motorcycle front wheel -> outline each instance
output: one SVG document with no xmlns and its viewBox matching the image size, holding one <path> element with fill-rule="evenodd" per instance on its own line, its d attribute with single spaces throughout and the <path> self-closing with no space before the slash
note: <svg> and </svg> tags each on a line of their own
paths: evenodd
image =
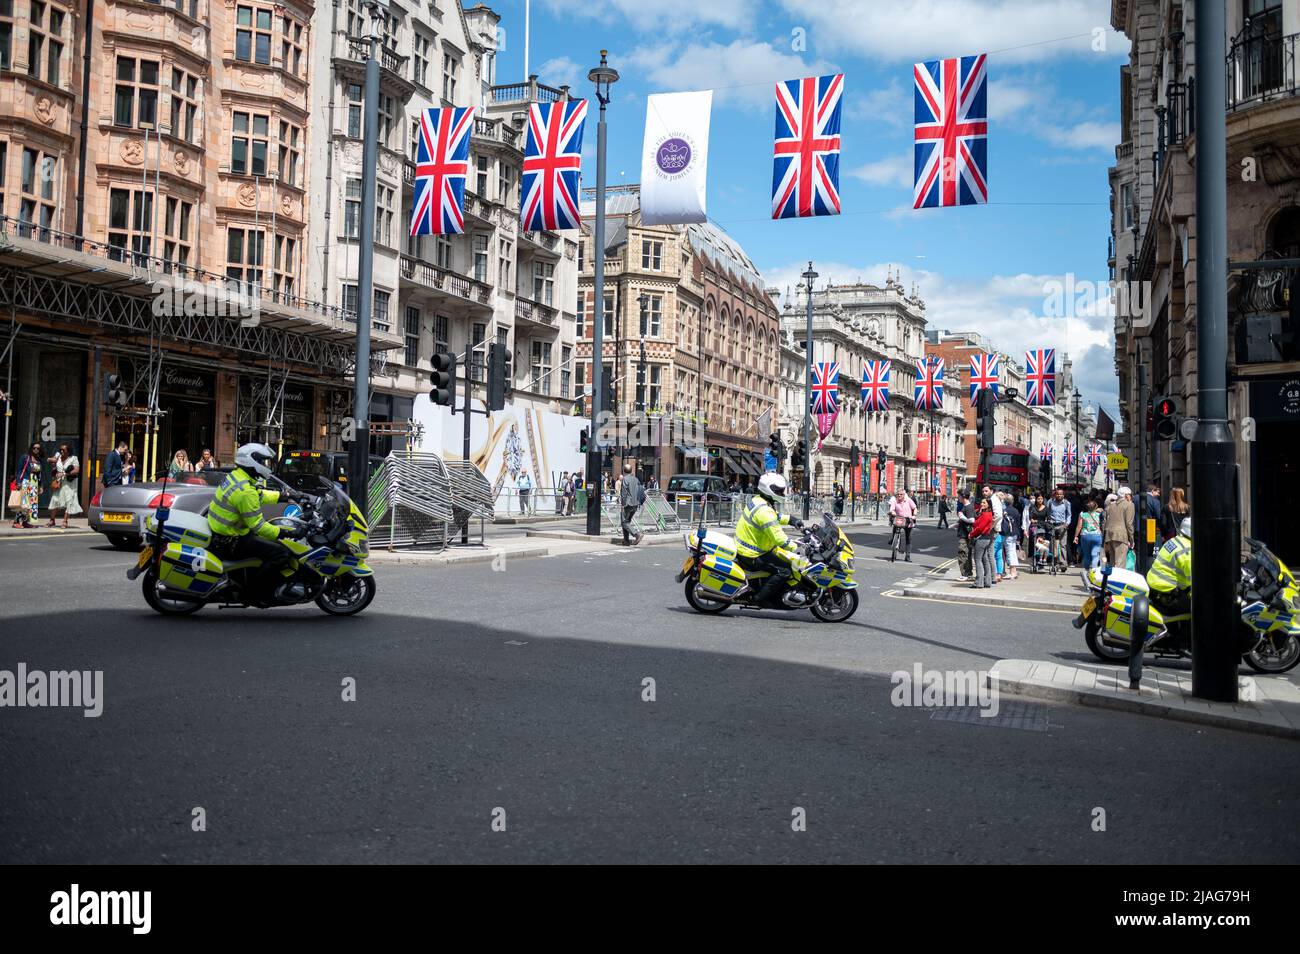
<svg viewBox="0 0 1300 954">
<path fill-rule="evenodd" d="M 1278 674 L 1288 672 L 1300 662 L 1300 640 L 1294 635 L 1289 635 L 1279 646 L 1269 640 L 1264 640 L 1242 656 L 1249 667 L 1260 673 Z"/>
<path fill-rule="evenodd" d="M 358 577 L 350 575 L 344 575 L 330 578 L 315 601 L 318 607 L 328 614 L 342 616 L 349 616 L 360 612 L 368 606 L 375 596 L 376 586 L 373 576 Z"/>
<path fill-rule="evenodd" d="M 853 589 L 843 589 L 837 588 L 823 590 L 809 608 L 818 620 L 825 622 L 842 622 L 847 620 L 858 610 L 859 598 L 857 591 Z"/>
<path fill-rule="evenodd" d="M 142 593 L 148 605 L 157 612 L 164 615 L 187 615 L 195 612 L 202 608 L 203 603 L 193 601 L 170 599 L 160 594 L 158 590 L 159 581 L 157 574 L 151 567 L 142 577 Z"/>
<path fill-rule="evenodd" d="M 707 615 L 716 615 L 725 611 L 731 604 L 723 602 L 708 601 L 699 599 L 695 592 L 699 580 L 692 576 L 685 580 L 685 597 L 688 603 L 696 612 Z"/>
<path fill-rule="evenodd" d="M 1126 661 L 1129 657 L 1130 653 L 1128 648 L 1109 645 L 1102 641 L 1102 631 L 1100 621 L 1093 619 L 1087 622 L 1085 630 L 1085 640 L 1090 651 L 1098 658 L 1105 662 Z"/>
</svg>

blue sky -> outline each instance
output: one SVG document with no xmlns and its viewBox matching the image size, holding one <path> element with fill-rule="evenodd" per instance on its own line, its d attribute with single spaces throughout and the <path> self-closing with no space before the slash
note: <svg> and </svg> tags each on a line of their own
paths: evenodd
<svg viewBox="0 0 1300 954">
<path fill-rule="evenodd" d="M 1128 40 L 1109 29 L 1109 0 L 671 0 L 532 0 L 529 70 L 551 85 L 569 84 L 577 95 L 592 96 L 586 74 L 604 47 L 622 76 L 609 109 L 609 183 L 637 182 L 647 94 L 715 88 L 709 159 L 708 214 L 740 242 L 771 284 L 786 288 L 811 258 L 823 280 L 883 282 L 886 266 L 900 268 L 904 284 L 918 283 L 932 325 L 954 331 L 977 330 L 1015 357 L 1029 347 L 1054 346 L 1071 354 L 1084 395 L 1116 412 L 1111 327 L 1105 304 L 1063 317 L 1044 302 L 1052 281 L 1105 281 L 1109 222 L 1107 172 L 1118 137 L 1118 69 L 1127 58 Z M 921 59 L 989 52 L 989 206 L 916 211 L 911 210 L 912 64 Z M 830 72 L 845 72 L 840 186 L 844 215 L 806 220 L 770 220 L 774 81 Z M 524 0 L 497 0 L 506 47 L 497 60 L 497 82 L 512 82 L 524 77 Z M 594 102 L 584 150 L 584 183 L 594 183 Z"/>
</svg>

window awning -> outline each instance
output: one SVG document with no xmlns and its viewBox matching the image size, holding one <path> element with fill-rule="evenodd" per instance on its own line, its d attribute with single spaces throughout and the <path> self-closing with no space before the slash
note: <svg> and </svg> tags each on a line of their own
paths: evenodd
<svg viewBox="0 0 1300 954">
<path fill-rule="evenodd" d="M 738 452 L 738 456 L 747 473 L 753 476 L 760 476 L 763 472 L 762 468 L 756 460 L 751 452 Z"/>
<path fill-rule="evenodd" d="M 681 443 L 675 445 L 676 449 L 680 451 L 689 457 L 699 458 L 708 452 L 702 447 L 691 447 Z"/>
<path fill-rule="evenodd" d="M 721 448 L 720 459 L 731 472 L 740 475 L 746 475 L 747 473 L 741 462 L 737 460 L 734 452 L 727 448 Z"/>
</svg>

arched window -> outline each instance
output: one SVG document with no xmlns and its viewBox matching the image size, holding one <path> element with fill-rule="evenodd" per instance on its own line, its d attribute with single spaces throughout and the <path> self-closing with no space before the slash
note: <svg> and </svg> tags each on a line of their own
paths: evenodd
<svg viewBox="0 0 1300 954">
<path fill-rule="evenodd" d="M 1279 211 L 1269 225 L 1267 243 L 1268 250 L 1287 258 L 1300 257 L 1300 207 L 1290 206 Z"/>
</svg>

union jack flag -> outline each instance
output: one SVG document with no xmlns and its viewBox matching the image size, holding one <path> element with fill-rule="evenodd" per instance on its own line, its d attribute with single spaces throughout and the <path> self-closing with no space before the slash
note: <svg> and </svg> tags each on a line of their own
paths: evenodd
<svg viewBox="0 0 1300 954">
<path fill-rule="evenodd" d="M 581 226 L 577 194 L 587 100 L 570 100 L 548 104 L 533 104 L 530 108 L 521 185 L 521 228 L 526 231 L 573 229 Z"/>
<path fill-rule="evenodd" d="M 986 55 L 971 56 L 923 62 L 914 65 L 914 209 L 987 203 L 987 139 L 988 127 Z"/>
<path fill-rule="evenodd" d="M 918 410 L 934 410 L 942 408 L 943 395 L 944 358 L 931 356 L 916 362 L 916 380 L 914 388 L 914 403 Z"/>
<path fill-rule="evenodd" d="M 458 234 L 464 233 L 463 203 L 469 164 L 469 145 L 474 113 L 474 108 L 436 107 L 422 110 L 419 117 L 417 152 L 410 232 L 411 236 Z"/>
<path fill-rule="evenodd" d="M 820 76 L 780 82 L 775 87 L 776 108 L 772 200 L 773 219 L 834 215 L 841 211 L 838 187 L 838 167 L 841 143 L 840 126 L 843 74 Z"/>
<path fill-rule="evenodd" d="M 861 389 L 861 397 L 865 410 L 889 410 L 891 360 L 882 360 L 865 361 Z"/>
<path fill-rule="evenodd" d="M 1053 459 L 1054 453 L 1054 446 L 1049 442 L 1042 445 L 1040 452 L 1040 458 L 1042 461 L 1049 462 Z"/>
<path fill-rule="evenodd" d="M 1056 404 L 1054 395 L 1055 381 L 1055 353 L 1053 348 L 1027 351 L 1026 358 L 1027 403 L 1031 406 L 1050 406 Z"/>
<path fill-rule="evenodd" d="M 999 396 L 999 382 L 1000 372 L 998 355 L 981 353 L 970 357 L 970 404 L 975 404 L 979 390 L 986 388 L 990 389 L 995 399 Z"/>
<path fill-rule="evenodd" d="M 811 398 L 811 413 L 816 414 L 834 415 L 838 413 L 838 380 L 840 369 L 839 362 L 814 362 L 812 366 L 813 376 Z"/>
<path fill-rule="evenodd" d="M 1095 473 L 1101 462 L 1101 453 L 1098 445 L 1091 445 L 1086 456 L 1087 466 L 1088 473 Z"/>
<path fill-rule="evenodd" d="M 1067 441 L 1063 453 L 1063 470 L 1068 470 L 1076 465 L 1077 449 Z"/>
</svg>

